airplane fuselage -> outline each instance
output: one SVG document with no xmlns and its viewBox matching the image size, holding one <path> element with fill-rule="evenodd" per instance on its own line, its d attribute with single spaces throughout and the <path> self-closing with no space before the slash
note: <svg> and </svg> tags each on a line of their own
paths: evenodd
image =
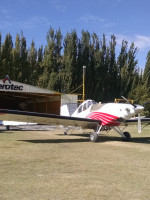
<svg viewBox="0 0 150 200">
<path fill-rule="evenodd" d="M 102 104 L 100 103 L 98 104 L 91 100 L 86 100 L 88 101 L 83 102 L 79 107 L 73 114 L 72 116 L 75 117 L 87 118 L 101 120 L 103 126 L 119 126 L 120 124 L 120 123 L 133 117 L 137 114 L 144 109 L 143 106 L 137 105 L 136 106 L 131 104 L 119 103 L 108 103 Z"/>
</svg>

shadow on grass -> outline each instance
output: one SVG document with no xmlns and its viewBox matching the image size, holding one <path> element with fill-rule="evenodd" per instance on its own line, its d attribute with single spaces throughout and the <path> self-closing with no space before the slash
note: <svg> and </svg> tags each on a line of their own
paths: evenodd
<svg viewBox="0 0 150 200">
<path fill-rule="evenodd" d="M 131 142 L 136 143 L 150 144 L 150 137 L 134 137 L 136 138 L 132 138 L 131 141 Z"/>
<path fill-rule="evenodd" d="M 14 132 L 13 131 L 1 130 L 0 129 L 0 134 L 5 134 L 3 133 L 8 134 L 13 134 Z"/>
<path fill-rule="evenodd" d="M 136 143 L 143 144 L 141 143 L 146 144 L 150 144 L 150 137 L 131 137 L 131 140 L 129 141 L 123 141 L 121 137 L 106 136 L 102 135 L 100 137 L 99 135 L 98 142 L 103 142 L 116 141 L 125 142 L 132 143 Z"/>
<path fill-rule="evenodd" d="M 40 138 L 40 140 L 36 139 L 28 140 L 17 140 L 19 141 L 33 143 L 77 143 L 90 142 L 89 138 L 89 134 L 72 134 L 65 136 L 68 138 L 64 139 L 66 138 L 56 139 L 45 139 L 41 140 Z M 108 142 L 112 141 L 111 142 L 115 141 L 124 142 L 121 137 L 117 137 L 101 135 L 102 136 L 99 136 L 97 141 L 95 142 L 98 143 L 103 143 Z M 134 137 L 136 138 L 131 138 L 131 139 L 130 143 L 149 144 L 150 144 L 150 137 Z M 83 137 L 81 138 L 69 138 L 72 136 Z M 61 134 L 63 135 L 60 134 L 56 134 L 60 136 L 60 137 L 65 135 Z"/>
<path fill-rule="evenodd" d="M 42 144 L 47 143 L 74 143 L 87 142 L 90 140 L 86 139 L 47 139 L 39 140 L 35 139 L 37 140 L 17 140 L 19 141 L 33 143 L 38 143 L 36 144 L 40 143 L 44 143 Z"/>
</svg>

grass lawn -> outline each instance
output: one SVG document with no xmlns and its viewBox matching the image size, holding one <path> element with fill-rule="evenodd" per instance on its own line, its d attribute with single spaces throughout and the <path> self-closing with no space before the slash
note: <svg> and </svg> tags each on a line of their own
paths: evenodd
<svg viewBox="0 0 150 200">
<path fill-rule="evenodd" d="M 74 134 L 63 135 L 63 130 L 45 131 L 15 131 L 13 130 L 0 132 L 0 200 L 72 200 L 119 200 L 144 200 L 150 198 L 150 129 L 146 127 L 142 134 L 138 134 L 136 128 L 128 128 L 132 136 L 132 142 L 122 142 L 120 137 L 112 131 L 108 133 L 103 132 L 96 143 L 89 142 L 89 134 L 82 135 L 78 131 Z"/>
</svg>

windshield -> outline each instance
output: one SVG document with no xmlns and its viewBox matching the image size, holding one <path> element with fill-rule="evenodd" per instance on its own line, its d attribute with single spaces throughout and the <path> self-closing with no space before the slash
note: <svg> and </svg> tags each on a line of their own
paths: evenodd
<svg viewBox="0 0 150 200">
<path fill-rule="evenodd" d="M 86 110 L 92 105 L 97 104 L 94 100 L 88 100 L 84 102 L 80 105 L 80 106 L 78 110 L 78 113 L 82 112 Z"/>
</svg>

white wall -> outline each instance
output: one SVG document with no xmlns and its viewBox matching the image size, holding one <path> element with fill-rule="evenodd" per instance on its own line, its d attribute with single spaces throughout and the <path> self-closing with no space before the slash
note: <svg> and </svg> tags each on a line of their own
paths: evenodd
<svg viewBox="0 0 150 200">
<path fill-rule="evenodd" d="M 62 94 L 61 97 L 61 102 L 60 115 L 67 116 L 71 116 L 76 109 L 77 109 L 78 105 L 78 97 L 77 95 L 67 94 Z"/>
</svg>

